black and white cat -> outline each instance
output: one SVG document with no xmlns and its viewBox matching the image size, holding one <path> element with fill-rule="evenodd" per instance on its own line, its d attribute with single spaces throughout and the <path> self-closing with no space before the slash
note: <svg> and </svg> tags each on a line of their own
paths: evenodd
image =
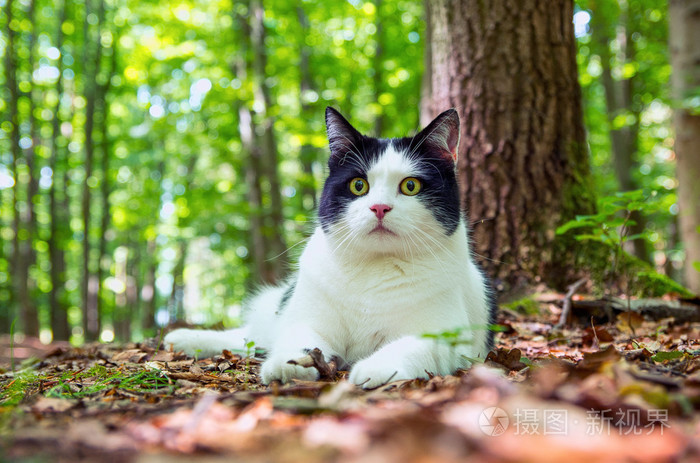
<svg viewBox="0 0 700 463">
<path fill-rule="evenodd" d="M 227 331 L 177 330 L 166 335 L 165 342 L 189 354 L 212 355 L 224 349 L 243 349 L 247 339 L 269 351 L 261 369 L 262 382 L 317 379 L 317 370 L 289 364 L 288 360 L 302 357 L 308 349 L 320 348 L 328 360 L 335 355 L 350 365 L 349 381 L 369 389 L 394 380 L 449 374 L 470 364 L 468 358 L 484 357 L 492 346 L 493 337 L 486 327 L 494 321 L 494 305 L 488 282 L 471 258 L 466 218 L 460 208 L 455 168 L 459 139 L 459 117 L 454 108 L 444 112 L 413 138 L 377 139 L 361 135 L 340 113 L 327 107 L 326 122 L 330 147 L 329 174 L 324 185 L 318 213 L 319 224 L 300 257 L 298 274 L 288 283 L 263 289 L 250 302 L 244 327 Z M 462 329 L 468 342 L 454 347 L 443 341 L 422 335 Z"/>
</svg>

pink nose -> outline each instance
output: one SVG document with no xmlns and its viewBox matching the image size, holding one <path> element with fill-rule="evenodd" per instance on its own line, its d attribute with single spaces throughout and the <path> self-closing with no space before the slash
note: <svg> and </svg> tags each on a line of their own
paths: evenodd
<svg viewBox="0 0 700 463">
<path fill-rule="evenodd" d="M 374 212 L 378 219 L 383 219 L 384 215 L 391 210 L 393 208 L 385 204 L 376 204 L 370 207 L 370 209 Z"/>
</svg>

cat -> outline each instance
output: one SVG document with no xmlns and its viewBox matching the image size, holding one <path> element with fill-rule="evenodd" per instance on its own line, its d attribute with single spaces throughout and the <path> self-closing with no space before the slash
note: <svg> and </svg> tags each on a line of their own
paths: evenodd
<svg viewBox="0 0 700 463">
<path fill-rule="evenodd" d="M 214 355 L 224 349 L 244 349 L 248 339 L 269 352 L 261 368 L 262 382 L 318 379 L 318 370 L 287 363 L 319 347 L 327 360 L 335 356 L 349 369 L 349 381 L 365 388 L 375 388 L 390 381 L 450 374 L 471 364 L 469 358 L 484 357 L 492 347 L 493 335 L 486 327 L 495 321 L 495 304 L 489 282 L 472 259 L 466 215 L 461 210 L 455 169 L 461 127 L 457 110 L 446 110 L 413 138 L 381 139 L 361 135 L 337 110 L 328 107 L 325 116 L 330 149 L 329 170 L 318 207 L 318 225 L 300 257 L 297 275 L 280 286 L 264 288 L 250 301 L 244 327 L 226 331 L 177 329 L 165 336 L 165 343 L 189 354 Z M 439 338 L 423 336 L 461 329 L 466 342 L 453 346 Z"/>
</svg>

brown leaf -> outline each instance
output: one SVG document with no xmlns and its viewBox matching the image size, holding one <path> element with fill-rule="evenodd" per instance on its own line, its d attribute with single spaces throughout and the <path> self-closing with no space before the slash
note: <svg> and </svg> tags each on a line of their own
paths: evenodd
<svg viewBox="0 0 700 463">
<path fill-rule="evenodd" d="M 143 362 L 148 355 L 147 353 L 139 349 L 129 349 L 121 352 L 118 352 L 112 356 L 111 360 L 114 362 L 122 362 L 139 363 Z"/>
<path fill-rule="evenodd" d="M 577 365 L 577 369 L 593 370 L 597 370 L 607 363 L 617 362 L 621 357 L 620 353 L 616 349 L 613 344 L 604 350 L 596 352 L 583 354 L 583 360 Z"/>
<path fill-rule="evenodd" d="M 525 363 L 521 362 L 522 355 L 520 350 L 516 348 L 511 350 L 505 349 L 497 349 L 494 351 L 489 352 L 486 358 L 486 363 L 491 362 L 499 366 L 502 366 L 511 371 L 517 371 L 521 370 L 527 366 Z"/>
<path fill-rule="evenodd" d="M 629 311 L 618 314 L 616 326 L 621 332 L 628 333 L 633 333 L 641 327 L 644 321 L 644 317 L 636 312 Z"/>
<path fill-rule="evenodd" d="M 52 398 L 44 397 L 40 397 L 37 402 L 33 404 L 31 408 L 33 412 L 40 413 L 63 412 L 72 408 L 76 405 L 76 402 L 68 399 Z"/>
<path fill-rule="evenodd" d="M 587 345 L 593 345 L 596 338 L 600 342 L 612 342 L 614 339 L 612 335 L 608 331 L 606 327 L 599 325 L 600 326 L 595 326 L 595 330 L 592 326 L 585 329 L 582 338 L 582 342 Z"/>
</svg>

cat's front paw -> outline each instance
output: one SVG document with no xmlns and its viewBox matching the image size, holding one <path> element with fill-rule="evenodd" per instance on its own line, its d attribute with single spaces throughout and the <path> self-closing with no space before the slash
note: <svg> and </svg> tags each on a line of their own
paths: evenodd
<svg viewBox="0 0 700 463">
<path fill-rule="evenodd" d="M 295 379 L 310 381 L 316 381 L 319 377 L 319 372 L 314 368 L 306 368 L 301 366 L 288 363 L 292 359 L 303 357 L 303 353 L 299 355 L 278 355 L 268 358 L 263 364 L 261 368 L 260 375 L 264 384 L 269 384 L 276 379 L 284 383 L 288 383 Z"/>
<path fill-rule="evenodd" d="M 349 381 L 365 389 L 372 389 L 380 386 L 392 381 L 417 378 L 418 377 L 427 377 L 426 372 L 411 372 L 397 361 L 386 361 L 385 359 L 369 357 L 355 364 L 352 368 L 349 375 Z"/>
</svg>

